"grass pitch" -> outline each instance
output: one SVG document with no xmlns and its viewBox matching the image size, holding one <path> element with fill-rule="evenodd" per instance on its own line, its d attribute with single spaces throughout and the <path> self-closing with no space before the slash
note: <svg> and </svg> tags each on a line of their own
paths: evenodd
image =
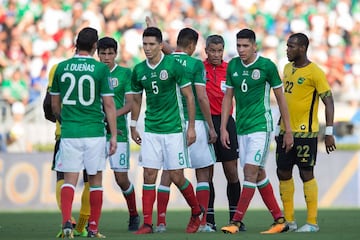
<svg viewBox="0 0 360 240">
<path fill-rule="evenodd" d="M 228 222 L 228 215 L 227 211 L 216 211 L 216 219 L 218 230 L 216 233 L 204 233 L 186 234 L 185 229 L 191 212 L 185 210 L 173 211 L 169 211 L 167 217 L 167 232 L 142 235 L 135 235 L 127 231 L 128 212 L 115 210 L 103 212 L 100 224 L 100 231 L 110 239 L 120 239 L 173 240 L 197 240 L 204 239 L 208 240 L 223 239 L 229 239 L 260 240 L 264 239 L 273 240 L 309 240 L 307 239 L 316 240 L 351 240 L 360 238 L 360 208 L 355 209 L 320 209 L 318 222 L 321 230 L 317 233 L 286 233 L 270 235 L 263 235 L 259 233 L 268 228 L 272 221 L 270 214 L 265 210 L 249 210 L 246 215 L 244 221 L 248 231 L 232 235 L 221 233 L 220 228 Z M 60 228 L 61 217 L 59 212 L 0 212 L 0 239 L 54 239 Z M 296 215 L 298 227 L 305 223 L 306 214 L 306 210 L 297 210 Z M 73 216 L 77 217 L 79 213 L 75 212 Z M 154 216 L 154 224 L 157 220 Z"/>
</svg>

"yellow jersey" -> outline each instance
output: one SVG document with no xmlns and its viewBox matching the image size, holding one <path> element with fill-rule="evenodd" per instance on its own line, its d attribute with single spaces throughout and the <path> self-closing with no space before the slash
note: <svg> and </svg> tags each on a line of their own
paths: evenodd
<svg viewBox="0 0 360 240">
<path fill-rule="evenodd" d="M 300 68 L 295 68 L 292 62 L 284 66 L 284 75 L 283 80 L 285 91 L 284 93 L 286 100 L 290 117 L 290 125 L 295 137 L 316 137 L 319 130 L 318 110 L 319 99 L 331 93 L 331 89 L 327 81 L 325 74 L 315 63 L 311 63 L 304 67 Z M 284 131 L 284 125 L 282 121 L 281 126 L 281 130 Z"/>
</svg>

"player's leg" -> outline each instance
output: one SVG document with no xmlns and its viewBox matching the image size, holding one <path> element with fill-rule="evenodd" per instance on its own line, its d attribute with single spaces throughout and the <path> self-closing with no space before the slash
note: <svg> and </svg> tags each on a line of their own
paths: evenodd
<svg viewBox="0 0 360 240">
<path fill-rule="evenodd" d="M 231 220 L 233 216 L 235 213 L 237 204 L 240 196 L 241 188 L 241 187 L 238 175 L 238 162 L 236 158 L 235 160 L 225 161 L 222 162 L 223 169 L 227 182 L 227 194 L 229 209 L 229 219 Z"/>
<path fill-rule="evenodd" d="M 169 170 L 171 180 L 178 188 L 187 202 L 191 209 L 191 217 L 187 227 L 186 232 L 191 233 L 193 233 L 197 231 L 200 225 L 200 223 L 203 211 L 196 197 L 193 186 L 189 180 L 184 176 L 183 169 L 178 169 L 174 170 Z"/>
<path fill-rule="evenodd" d="M 63 233 L 68 237 L 73 236 L 73 226 L 71 223 L 72 205 L 74 197 L 75 188 L 78 180 L 79 173 L 83 168 L 83 163 L 81 141 L 78 139 L 62 139 L 59 146 L 59 149 L 56 155 L 55 170 L 59 172 L 64 172 L 64 183 L 61 188 L 61 194 L 60 198 L 62 215 Z M 71 156 L 71 158 L 68 157 Z"/>
<path fill-rule="evenodd" d="M 258 155 L 259 168 L 257 180 L 257 187 L 261 196 L 263 201 L 271 214 L 273 215 L 274 222 L 268 230 L 261 232 L 261 233 L 265 234 L 278 233 L 283 232 L 288 230 L 288 226 L 286 222 L 283 214 L 275 197 L 271 183 L 267 177 L 265 169 L 267 157 L 269 149 L 270 141 L 270 132 L 264 133 L 254 133 L 254 145 L 262 142 L 265 144 L 262 146 L 263 150 L 258 152 L 254 157 L 256 158 Z M 261 154 L 260 156 L 257 154 Z"/>
<path fill-rule="evenodd" d="M 170 194 L 170 187 L 171 183 L 170 176 L 169 172 L 167 170 L 163 170 L 162 172 L 160 184 L 157 191 L 157 225 L 155 231 L 158 232 L 165 232 L 166 230 L 166 218 L 167 208 L 169 200 Z"/>
<path fill-rule="evenodd" d="M 155 202 L 156 196 L 156 182 L 158 171 L 162 166 L 163 164 L 162 143 L 164 135 L 160 134 L 156 134 L 152 133 L 144 132 L 142 139 L 141 149 L 140 153 L 139 162 L 139 166 L 143 166 L 143 178 L 142 201 L 142 206 L 144 219 L 143 222 L 144 223 L 135 234 L 147 234 L 153 232 L 152 226 L 152 222 L 153 206 Z"/>
<path fill-rule="evenodd" d="M 105 137 L 97 137 L 95 138 L 89 138 L 83 139 L 84 144 L 87 150 L 84 153 L 84 166 L 86 170 L 88 177 L 90 188 L 90 195 L 89 199 L 90 205 L 90 214 L 88 222 L 88 237 L 105 238 L 99 231 L 99 222 L 100 220 L 103 202 L 102 172 L 105 170 L 106 162 L 106 141 Z"/>
<path fill-rule="evenodd" d="M 209 202 L 210 194 L 209 185 L 210 171 L 212 167 L 215 163 L 216 159 L 213 145 L 208 143 L 208 137 L 209 135 L 206 121 L 196 120 L 195 123 L 195 128 L 197 136 L 196 142 L 192 144 L 189 148 L 190 157 L 192 166 L 195 170 L 197 182 L 196 193 L 197 200 L 204 210 L 204 214 L 201 220 L 200 226 L 198 230 L 200 232 L 215 232 L 212 228 L 206 224 L 206 215 L 207 209 Z"/>
<path fill-rule="evenodd" d="M 121 188 L 122 192 L 127 204 L 129 215 L 129 221 L 128 230 L 130 231 L 134 231 L 138 230 L 140 221 L 136 205 L 136 198 L 135 193 L 134 186 L 130 181 L 128 177 L 128 173 L 125 169 L 122 171 L 114 171 L 115 178 L 118 185 Z"/>
<path fill-rule="evenodd" d="M 88 181 L 88 177 L 86 171 L 87 170 L 83 170 L 83 179 L 84 185 L 81 198 L 81 204 L 79 217 L 76 226 L 74 230 L 74 236 L 81 236 L 86 237 L 87 235 L 86 225 L 87 225 L 90 214 L 90 186 Z"/>
<path fill-rule="evenodd" d="M 210 167 L 205 167 L 203 168 L 197 168 L 196 171 L 197 186 L 196 189 L 196 196 L 199 203 L 203 208 L 204 210 L 204 214 L 202 218 L 200 223 L 199 232 L 214 232 L 216 231 L 210 227 L 212 226 L 207 225 L 207 221 L 206 214 L 210 196 L 209 183 L 208 181 L 209 177 Z"/>
<path fill-rule="evenodd" d="M 110 165 L 111 168 L 114 172 L 114 176 L 118 186 L 119 186 L 127 203 L 128 210 L 129 214 L 129 220 L 128 231 L 134 231 L 138 230 L 139 226 L 140 220 L 137 210 L 136 202 L 136 198 L 134 189 L 134 185 L 130 181 L 128 176 L 128 172 L 130 165 L 130 159 L 129 142 L 117 142 L 117 148 L 116 153 L 109 157 Z M 109 149 L 109 142 L 107 142 L 107 149 Z"/>
<path fill-rule="evenodd" d="M 241 166 L 243 167 L 244 179 L 242 191 L 238 202 L 236 211 L 229 225 L 225 226 L 220 229 L 225 233 L 234 233 L 238 232 L 243 224 L 242 220 L 244 217 L 255 192 L 257 179 L 259 170 L 259 159 L 264 150 L 264 143 L 260 143 L 261 141 L 257 139 L 257 135 L 255 134 L 246 135 L 238 136 L 239 149 L 240 153 Z"/>
<path fill-rule="evenodd" d="M 296 147 L 298 143 L 297 138 L 294 138 L 294 147 L 287 153 L 285 152 L 285 148 L 282 147 L 283 141 L 283 135 L 281 135 L 275 139 L 277 144 L 276 149 L 277 174 L 279 181 L 279 185 L 280 195 L 283 207 L 284 215 L 285 218 L 288 222 L 289 227 L 289 231 L 296 231 L 297 227 L 296 221 L 294 213 L 294 197 L 295 189 L 294 182 L 292 174 L 293 170 L 294 162 L 296 159 Z"/>
<path fill-rule="evenodd" d="M 319 227 L 317 222 L 318 204 L 318 187 L 317 182 L 314 176 L 314 167 L 316 163 L 317 149 L 317 138 L 309 138 L 307 139 L 301 139 L 304 147 L 310 148 L 308 157 L 305 157 L 306 161 L 302 160 L 297 162 L 299 168 L 301 180 L 303 181 L 303 189 L 306 203 L 307 207 L 307 215 L 306 224 L 298 229 L 297 232 L 315 232 L 319 231 Z"/>
<path fill-rule="evenodd" d="M 207 225 L 209 225 L 212 229 L 216 231 L 215 214 L 214 209 L 215 195 L 215 191 L 214 187 L 213 178 L 214 165 L 209 167 L 209 201 L 207 210 L 206 215 L 206 219 Z"/>
</svg>

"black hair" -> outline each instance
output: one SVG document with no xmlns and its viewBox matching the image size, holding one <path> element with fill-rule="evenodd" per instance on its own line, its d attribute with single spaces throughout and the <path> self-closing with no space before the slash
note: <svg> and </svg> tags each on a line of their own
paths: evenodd
<svg viewBox="0 0 360 240">
<path fill-rule="evenodd" d="M 256 36 L 254 31 L 250 29 L 244 29 L 240 30 L 236 35 L 236 38 L 239 39 L 248 39 L 252 42 L 255 43 L 256 41 Z"/>
<path fill-rule="evenodd" d="M 85 27 L 79 32 L 76 41 L 76 46 L 77 50 L 80 50 L 91 51 L 93 47 L 94 43 L 96 43 L 98 40 L 98 34 L 96 29 L 89 27 Z"/>
<path fill-rule="evenodd" d="M 309 45 L 309 40 L 307 36 L 305 34 L 301 33 L 295 33 L 291 35 L 290 35 L 289 39 L 292 38 L 296 38 L 299 46 L 305 46 L 306 49 L 306 51 Z"/>
<path fill-rule="evenodd" d="M 177 39 L 177 46 L 182 47 L 186 47 L 192 43 L 193 43 L 196 45 L 198 40 L 199 34 L 194 30 L 190 28 L 183 28 L 179 33 Z"/>
<path fill-rule="evenodd" d="M 115 39 L 110 37 L 104 37 L 98 40 L 97 48 L 98 52 L 100 49 L 114 49 L 115 52 L 117 52 L 117 47 L 118 49 L 117 43 Z"/>
<path fill-rule="evenodd" d="M 155 37 L 158 42 L 158 43 L 162 43 L 163 39 L 162 34 L 160 29 L 156 27 L 149 27 L 145 29 L 142 36 L 143 38 L 146 37 Z"/>
</svg>

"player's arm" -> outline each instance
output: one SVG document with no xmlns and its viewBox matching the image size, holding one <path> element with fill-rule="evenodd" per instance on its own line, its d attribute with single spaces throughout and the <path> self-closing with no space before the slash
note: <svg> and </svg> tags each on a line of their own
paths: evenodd
<svg viewBox="0 0 360 240">
<path fill-rule="evenodd" d="M 52 112 L 54 115 L 56 120 L 60 122 L 58 123 L 61 123 L 61 102 L 60 95 L 58 94 L 56 95 L 51 95 L 51 102 Z"/>
<path fill-rule="evenodd" d="M 121 116 L 126 114 L 130 112 L 132 107 L 133 101 L 133 94 L 125 94 L 125 103 L 123 107 L 119 109 L 117 109 L 116 114 L 117 116 Z"/>
<path fill-rule="evenodd" d="M 282 147 L 285 148 L 285 152 L 286 152 L 290 151 L 293 146 L 294 141 L 293 138 L 292 131 L 290 125 L 290 118 L 289 114 L 285 97 L 283 92 L 283 88 L 282 87 L 278 87 L 273 89 L 279 108 L 281 117 L 281 119 L 284 123 L 285 131 L 285 133 L 283 137 L 283 143 Z"/>
<path fill-rule="evenodd" d="M 113 96 L 102 96 L 103 104 L 106 115 L 107 123 L 108 121 L 111 137 L 109 141 L 110 142 L 109 155 L 111 155 L 115 153 L 116 152 L 117 144 L 117 134 L 116 117 L 116 113 L 115 104 L 113 98 Z"/>
<path fill-rule="evenodd" d="M 141 145 L 141 138 L 136 128 L 137 121 L 139 117 L 141 108 L 142 98 L 142 93 L 137 93 L 133 94 L 133 103 L 131 109 L 131 120 L 130 124 L 131 136 L 133 140 L 134 141 L 139 145 Z"/>
<path fill-rule="evenodd" d="M 215 143 L 217 138 L 217 136 L 213 123 L 211 116 L 209 100 L 206 91 L 206 87 L 203 85 L 195 85 L 195 88 L 198 102 L 202 113 L 208 125 L 209 129 L 209 143 Z"/>
<path fill-rule="evenodd" d="M 325 106 L 325 117 L 326 123 L 325 138 L 325 142 L 326 150 L 328 154 L 336 149 L 335 140 L 333 135 L 333 131 L 334 111 L 334 103 L 331 91 L 329 91 L 323 94 L 320 94 L 320 97 Z"/>
<path fill-rule="evenodd" d="M 222 103 L 221 121 L 220 128 L 220 134 L 221 142 L 224 147 L 228 149 L 230 149 L 230 145 L 229 147 L 230 142 L 229 135 L 227 129 L 227 125 L 233 100 L 234 90 L 235 89 L 227 87 L 224 96 Z"/>
<path fill-rule="evenodd" d="M 195 122 L 195 105 L 194 96 L 191 85 L 187 85 L 187 86 L 181 88 L 181 92 L 186 101 L 186 104 L 188 112 L 188 120 L 187 139 L 187 145 L 189 146 L 196 141 Z"/>
</svg>

